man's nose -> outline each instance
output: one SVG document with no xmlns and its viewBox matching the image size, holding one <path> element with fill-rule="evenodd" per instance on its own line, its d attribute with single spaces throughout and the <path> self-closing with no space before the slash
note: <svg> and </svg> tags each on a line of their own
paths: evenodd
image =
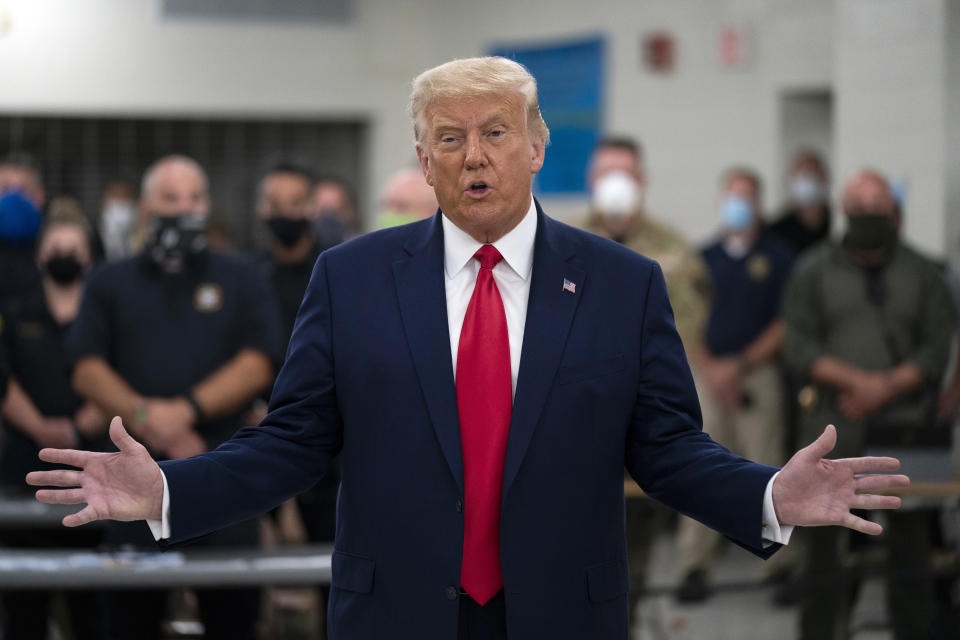
<svg viewBox="0 0 960 640">
<path fill-rule="evenodd" d="M 481 145 L 481 139 L 479 133 L 475 132 L 471 132 L 466 139 L 466 149 L 465 164 L 467 168 L 474 169 L 483 167 L 486 163 L 485 154 Z"/>
</svg>

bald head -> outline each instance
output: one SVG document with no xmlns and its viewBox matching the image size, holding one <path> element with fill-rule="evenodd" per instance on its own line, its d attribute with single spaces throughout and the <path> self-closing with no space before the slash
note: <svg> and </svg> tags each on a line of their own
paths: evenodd
<svg viewBox="0 0 960 640">
<path fill-rule="evenodd" d="M 381 202 L 383 211 L 395 214 L 401 214 L 424 218 L 431 216 L 437 211 L 438 204 L 434 190 L 427 183 L 421 170 L 409 168 L 400 170 L 393 174 L 387 182 L 382 195 Z"/>
<path fill-rule="evenodd" d="M 865 168 L 856 173 L 845 185 L 842 198 L 842 205 L 844 213 L 848 216 L 855 216 L 866 212 L 894 217 L 896 210 L 896 202 L 888 182 L 882 174 L 873 169 Z"/>
<path fill-rule="evenodd" d="M 205 173 L 201 166 L 193 159 L 183 155 L 168 155 L 154 162 L 144 173 L 141 190 L 140 207 L 145 215 L 172 216 L 188 213 L 206 216 L 209 211 L 208 181 Z"/>
</svg>

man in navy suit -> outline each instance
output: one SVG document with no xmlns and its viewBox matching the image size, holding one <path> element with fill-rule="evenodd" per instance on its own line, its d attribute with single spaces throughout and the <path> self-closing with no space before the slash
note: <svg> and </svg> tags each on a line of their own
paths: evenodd
<svg viewBox="0 0 960 640">
<path fill-rule="evenodd" d="M 212 453 L 155 465 L 115 418 L 110 431 L 120 451 L 112 455 L 44 449 L 40 458 L 81 468 L 30 474 L 30 484 L 68 488 L 37 491 L 40 501 L 88 504 L 63 522 L 70 527 L 100 518 L 147 519 L 163 544 L 177 544 L 265 511 L 317 482 L 337 454 L 342 465 L 328 632 L 334 640 L 397 638 L 627 638 L 627 573 L 622 472 L 624 465 L 649 495 L 719 530 L 757 555 L 767 556 L 788 538 L 791 525 L 840 524 L 873 534 L 881 527 L 850 515 L 849 508 L 896 508 L 899 499 L 862 493 L 904 485 L 905 476 L 873 474 L 898 467 L 894 459 L 823 460 L 836 438 L 832 427 L 779 471 L 738 458 L 702 434 L 698 402 L 658 265 L 627 249 L 548 218 L 531 196 L 531 179 L 542 166 L 548 133 L 537 106 L 535 81 L 522 66 L 499 57 L 454 61 L 425 72 L 415 80 L 411 102 L 417 153 L 427 181 L 434 187 L 441 210 L 431 219 L 363 236 L 322 254 L 316 264 L 272 398 L 270 413 L 258 427 L 245 429 Z"/>
</svg>

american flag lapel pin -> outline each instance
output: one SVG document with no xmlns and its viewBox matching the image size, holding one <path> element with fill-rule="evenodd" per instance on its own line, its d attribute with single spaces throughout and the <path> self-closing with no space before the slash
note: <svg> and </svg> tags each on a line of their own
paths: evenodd
<svg viewBox="0 0 960 640">
<path fill-rule="evenodd" d="M 568 279 L 564 278 L 563 283 L 563 291 L 566 291 L 575 294 L 576 290 L 576 284 Z"/>
</svg>

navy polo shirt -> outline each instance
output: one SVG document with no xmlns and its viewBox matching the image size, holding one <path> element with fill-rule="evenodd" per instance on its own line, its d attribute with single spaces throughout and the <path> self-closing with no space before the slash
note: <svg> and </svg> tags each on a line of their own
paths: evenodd
<svg viewBox="0 0 960 640">
<path fill-rule="evenodd" d="M 703 248 L 702 254 L 711 276 L 713 293 L 711 308 L 707 324 L 705 340 L 707 346 L 714 355 L 723 356 L 738 353 L 746 347 L 780 315 L 781 294 L 788 278 L 793 255 L 766 230 L 746 255 L 741 258 L 733 258 L 724 249 L 721 239 Z"/>
<path fill-rule="evenodd" d="M 222 366 L 244 348 L 263 352 L 276 366 L 282 359 L 282 338 L 276 304 L 268 282 L 252 260 L 247 257 L 209 252 L 200 256 L 194 265 L 182 274 L 166 275 L 142 255 L 102 265 L 90 275 L 80 311 L 67 339 L 72 361 L 88 356 L 99 356 L 105 359 L 136 392 L 147 397 L 171 398 L 182 395 Z M 201 422 L 196 429 L 212 449 L 229 438 L 244 423 L 242 410 L 226 416 Z"/>
</svg>

